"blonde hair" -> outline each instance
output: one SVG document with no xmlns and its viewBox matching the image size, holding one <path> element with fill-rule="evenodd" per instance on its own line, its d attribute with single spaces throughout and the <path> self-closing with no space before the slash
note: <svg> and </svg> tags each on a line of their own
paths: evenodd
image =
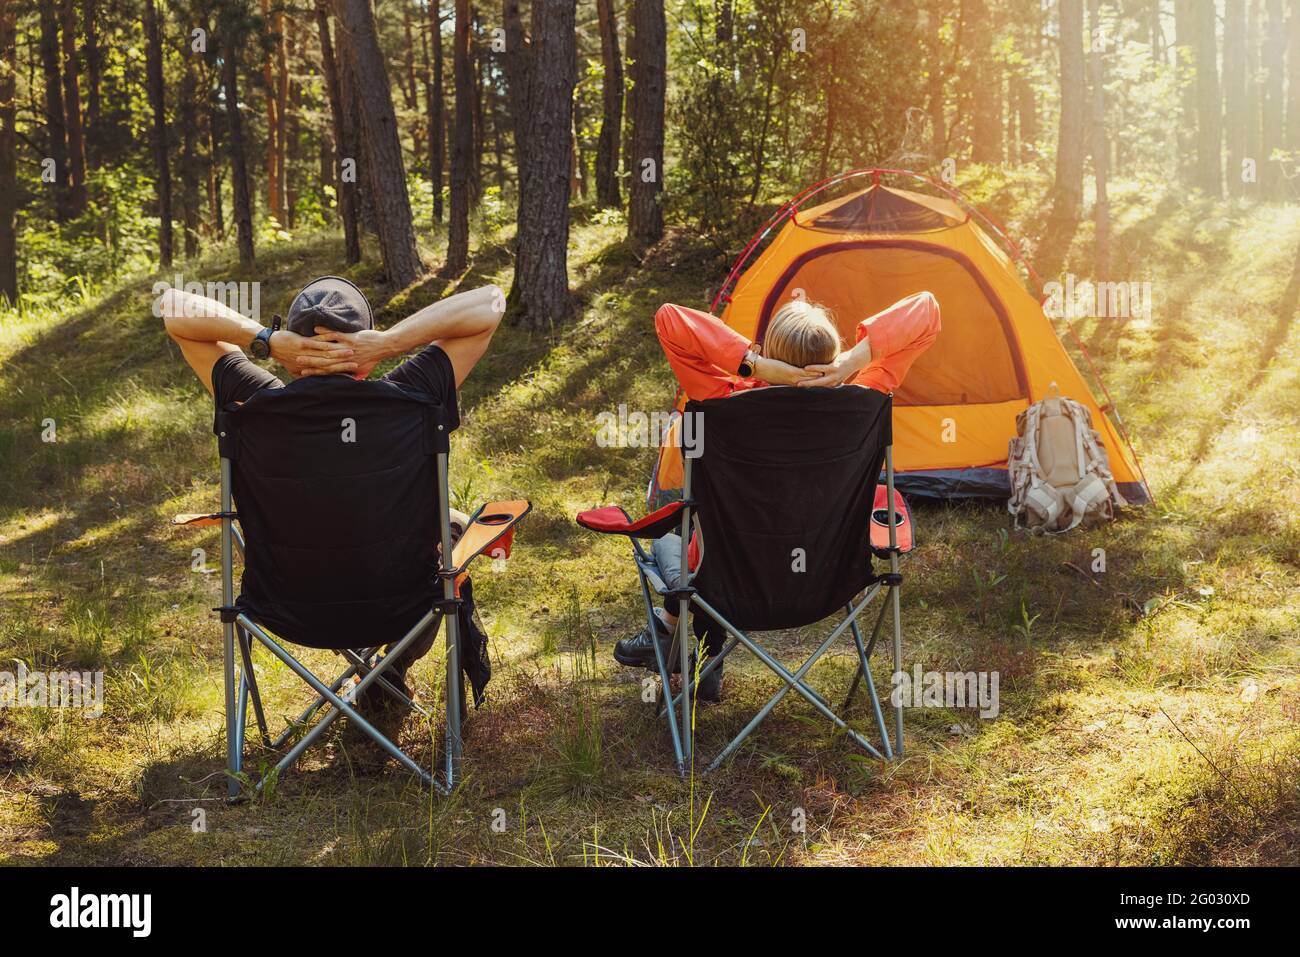
<svg viewBox="0 0 1300 957">
<path fill-rule="evenodd" d="M 763 355 L 797 367 L 830 363 L 840 351 L 840 339 L 838 331 L 829 311 L 823 306 L 803 300 L 793 300 L 780 307 L 772 316 L 763 339 Z"/>
</svg>

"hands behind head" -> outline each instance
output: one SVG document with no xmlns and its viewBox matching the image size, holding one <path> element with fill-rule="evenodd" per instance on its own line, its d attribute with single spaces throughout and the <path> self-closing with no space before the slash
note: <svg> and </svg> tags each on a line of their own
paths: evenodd
<svg viewBox="0 0 1300 957">
<path fill-rule="evenodd" d="M 802 387 L 821 386 L 837 386 L 851 379 L 866 363 L 861 350 L 847 350 L 840 353 L 830 364 L 815 364 L 800 368 L 772 358 L 760 356 L 755 366 L 754 377 L 769 384 L 790 385 Z"/>
<path fill-rule="evenodd" d="M 809 365 L 802 370 L 807 376 L 795 384 L 805 387 L 820 386 L 832 387 L 840 385 L 855 376 L 866 364 L 861 349 L 841 351 L 831 363 Z"/>
<path fill-rule="evenodd" d="M 352 348 L 345 344 L 327 341 L 320 337 L 304 337 L 286 330 L 273 332 L 270 338 L 271 357 L 296 377 L 320 374 L 355 374 L 358 368 Z"/>
<path fill-rule="evenodd" d="M 388 347 L 388 336 L 383 331 L 371 329 L 352 333 L 337 332 L 323 326 L 316 326 L 315 330 L 317 334 L 310 341 L 320 342 L 348 350 L 354 362 L 354 367 L 350 372 L 358 379 L 365 379 L 379 362 L 393 354 Z M 319 371 L 309 371 L 303 374 L 326 374 Z"/>
</svg>

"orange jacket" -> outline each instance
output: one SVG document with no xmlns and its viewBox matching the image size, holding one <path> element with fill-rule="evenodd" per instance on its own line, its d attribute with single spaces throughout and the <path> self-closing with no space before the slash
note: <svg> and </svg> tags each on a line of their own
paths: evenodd
<svg viewBox="0 0 1300 957">
<path fill-rule="evenodd" d="M 666 303 L 656 312 L 655 321 L 660 342 L 680 384 L 690 399 L 701 400 L 727 396 L 737 391 L 765 386 L 760 379 L 739 377 L 737 371 L 751 342 L 710 313 Z M 934 295 L 921 291 L 858 323 L 856 341 L 870 337 L 872 359 L 868 365 L 849 382 L 888 393 L 896 389 L 917 357 L 933 344 L 941 329 L 940 312 Z"/>
</svg>

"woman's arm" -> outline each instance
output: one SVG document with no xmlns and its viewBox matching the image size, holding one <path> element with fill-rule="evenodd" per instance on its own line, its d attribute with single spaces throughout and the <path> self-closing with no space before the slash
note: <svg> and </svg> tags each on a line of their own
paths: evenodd
<svg viewBox="0 0 1300 957">
<path fill-rule="evenodd" d="M 664 352 L 682 388 L 690 399 L 700 400 L 730 395 L 744 356 L 751 346 L 750 341 L 711 314 L 672 304 L 664 304 L 655 314 L 656 329 Z M 754 367 L 754 378 L 772 384 L 795 384 L 811 374 L 781 362 L 760 356 Z"/>
<path fill-rule="evenodd" d="M 915 360 L 933 344 L 941 330 L 940 310 L 936 299 L 930 292 L 922 292 L 905 298 L 858 324 L 857 343 L 853 348 L 840 354 L 834 363 L 808 367 L 820 374 L 819 378 L 801 383 L 808 386 L 831 385 L 849 382 L 889 393 L 898 388 Z"/>
<path fill-rule="evenodd" d="M 354 350 L 358 364 L 357 376 L 363 378 L 383 359 L 400 356 L 431 344 L 438 344 L 451 360 L 457 386 L 461 384 L 486 351 L 505 311 L 505 297 L 499 286 L 489 285 L 478 289 L 454 295 L 426 306 L 386 330 L 371 330 L 355 333 L 338 333 L 323 327 L 317 327 L 317 338 L 346 345 Z"/>
</svg>

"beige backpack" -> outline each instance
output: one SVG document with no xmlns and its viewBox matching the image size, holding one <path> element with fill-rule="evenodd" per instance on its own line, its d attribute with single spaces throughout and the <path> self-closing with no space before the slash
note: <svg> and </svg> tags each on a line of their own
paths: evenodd
<svg viewBox="0 0 1300 957">
<path fill-rule="evenodd" d="M 1094 524 L 1113 519 L 1114 509 L 1126 505 L 1109 470 L 1109 460 L 1098 433 L 1093 430 L 1090 409 L 1075 401 L 1060 395 L 1054 382 L 1049 397 L 1031 405 L 1017 417 L 1017 437 L 1009 441 L 1008 468 L 1012 492 L 1007 506 L 1018 528 L 1025 524 L 1034 532 L 1062 533 L 1085 523 Z"/>
</svg>

